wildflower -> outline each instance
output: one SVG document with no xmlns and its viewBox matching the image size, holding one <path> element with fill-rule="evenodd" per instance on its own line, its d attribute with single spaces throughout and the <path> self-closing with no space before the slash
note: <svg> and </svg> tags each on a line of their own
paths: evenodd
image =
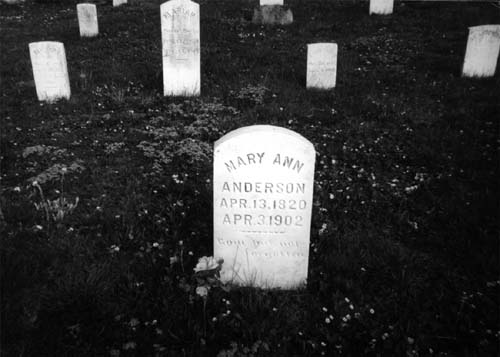
<svg viewBox="0 0 500 357">
<path fill-rule="evenodd" d="M 170 265 L 176 264 L 175 263 L 179 260 L 177 256 L 172 256 L 174 257 L 170 257 Z"/>
<path fill-rule="evenodd" d="M 196 294 L 203 298 L 205 298 L 208 294 L 208 289 L 204 286 L 200 286 L 196 288 Z"/>
<path fill-rule="evenodd" d="M 43 226 L 39 225 L 35 225 L 34 228 L 34 230 L 38 231 L 43 230 Z"/>
<path fill-rule="evenodd" d="M 155 242 L 154 242 L 152 246 L 155 248 L 158 248 L 159 247 L 159 243 Z"/>
<path fill-rule="evenodd" d="M 328 309 L 325 307 L 324 307 L 321 309 L 325 312 L 328 312 Z"/>
<path fill-rule="evenodd" d="M 350 302 L 349 298 L 345 297 L 345 299 L 344 299 L 346 303 L 350 303 Z"/>
<path fill-rule="evenodd" d="M 20 192 L 21 190 L 22 189 L 18 186 L 13 189 L 15 192 Z"/>
<path fill-rule="evenodd" d="M 137 345 L 136 344 L 135 342 L 131 341 L 129 342 L 128 342 L 124 344 L 123 343 L 123 348 L 124 350 L 135 349 Z"/>
<path fill-rule="evenodd" d="M 354 310 L 354 308 L 353 304 L 350 304 L 349 307 L 351 310 Z"/>
<path fill-rule="evenodd" d="M 331 323 L 331 319 L 328 317 L 326 318 L 325 319 L 325 323 L 330 324 Z"/>
<path fill-rule="evenodd" d="M 410 337 L 408 337 L 407 340 L 410 345 L 414 343 L 415 342 L 414 338 Z"/>
<path fill-rule="evenodd" d="M 217 269 L 219 267 L 219 263 L 214 257 L 210 257 L 204 256 L 200 258 L 195 268 L 194 269 L 195 272 L 205 271 Z"/>
<path fill-rule="evenodd" d="M 217 317 L 213 317 L 212 320 L 212 322 L 216 322 L 217 321 Z"/>
<path fill-rule="evenodd" d="M 370 313 L 371 314 L 373 315 L 375 312 L 376 311 L 372 308 L 371 307 L 369 311 Z"/>
</svg>

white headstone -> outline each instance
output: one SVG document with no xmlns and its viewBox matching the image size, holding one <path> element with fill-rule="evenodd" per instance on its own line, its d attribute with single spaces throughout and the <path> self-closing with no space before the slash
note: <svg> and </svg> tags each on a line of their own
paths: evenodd
<svg viewBox="0 0 500 357">
<path fill-rule="evenodd" d="M 315 150 L 312 144 L 302 136 L 288 129 L 265 125 L 258 125 L 236 129 L 215 142 L 214 156 L 214 258 L 224 260 L 221 272 L 221 280 L 239 285 L 266 288 L 294 289 L 304 285 L 307 279 L 315 160 Z"/>
<path fill-rule="evenodd" d="M 92 37 L 97 36 L 99 32 L 98 28 L 98 24 L 97 13 L 96 5 L 88 3 L 77 4 L 77 10 L 79 25 L 80 37 Z"/>
<path fill-rule="evenodd" d="M 163 72 L 164 96 L 196 96 L 200 94 L 200 32 L 199 5 L 189 0 L 171 0 L 161 5 L 162 52 L 163 62 Z"/>
<path fill-rule="evenodd" d="M 113 7 L 115 7 L 125 4 L 127 4 L 127 0 L 113 0 Z"/>
<path fill-rule="evenodd" d="M 369 13 L 370 15 L 373 14 L 385 15 L 392 14 L 393 10 L 394 0 L 370 0 Z"/>
<path fill-rule="evenodd" d="M 500 47 L 500 25 L 485 25 L 481 26 L 470 27 L 467 45 L 463 67 L 462 75 L 468 77 L 492 77 L 495 73 Z"/>
<path fill-rule="evenodd" d="M 284 0 L 260 0 L 260 6 L 271 5 L 278 5 L 283 6 L 284 4 Z"/>
<path fill-rule="evenodd" d="M 309 89 L 330 89 L 336 86 L 337 58 L 338 46 L 334 43 L 316 43 L 307 45 L 307 82 L 306 87 Z"/>
<path fill-rule="evenodd" d="M 33 71 L 34 79 L 36 87 L 37 96 L 40 101 L 47 101 L 51 102 L 62 98 L 69 99 L 71 95 L 65 51 L 63 43 L 46 41 L 47 42 L 35 42 L 29 44 L 30 55 Z"/>
</svg>

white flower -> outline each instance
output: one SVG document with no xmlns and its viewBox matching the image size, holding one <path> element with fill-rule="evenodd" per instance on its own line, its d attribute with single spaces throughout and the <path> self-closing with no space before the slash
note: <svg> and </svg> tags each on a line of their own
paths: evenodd
<svg viewBox="0 0 500 357">
<path fill-rule="evenodd" d="M 201 297 L 206 297 L 208 294 L 208 289 L 204 286 L 200 286 L 196 288 L 196 294 L 200 296 Z"/>
<path fill-rule="evenodd" d="M 371 313 L 369 314 L 374 314 L 375 312 L 376 311 L 372 308 L 370 308 L 369 312 Z"/>
<path fill-rule="evenodd" d="M 216 269 L 219 265 L 219 264 L 214 257 L 210 257 L 204 256 L 200 258 L 194 270 L 196 272 L 211 270 Z"/>
<path fill-rule="evenodd" d="M 331 320 L 328 316 L 326 319 L 325 317 L 325 322 L 328 324 L 332 323 L 331 322 Z"/>
</svg>

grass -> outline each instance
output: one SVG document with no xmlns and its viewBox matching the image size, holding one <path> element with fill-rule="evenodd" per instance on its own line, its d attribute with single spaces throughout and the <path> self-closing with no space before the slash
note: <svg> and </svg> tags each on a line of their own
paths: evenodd
<svg viewBox="0 0 500 357">
<path fill-rule="evenodd" d="M 13 6 L 0 5 L 1 47 L 1 221 L 2 353 L 7 356 L 148 356 L 314 356 L 318 355 L 427 356 L 496 356 L 499 351 L 499 254 L 498 237 L 499 199 L 499 76 L 479 80 L 459 77 L 469 26 L 499 22 L 499 9 L 492 4 L 430 4 L 396 3 L 394 15 L 387 17 L 368 16 L 368 4 L 289 0 L 295 23 L 287 27 L 263 27 L 251 24 L 253 1 L 200 1 L 201 23 L 202 96 L 196 99 L 162 97 L 159 1 L 143 1 L 113 9 L 109 2 L 98 2 L 100 36 L 93 39 L 79 39 L 75 3 L 42 3 Z M 222 286 L 209 276 L 192 274 L 199 257 L 212 254 L 212 143 L 230 130 L 253 124 L 269 124 L 290 128 L 312 141 L 317 151 L 308 287 L 297 291 L 270 291 Z M 27 43 L 43 40 L 61 41 L 65 45 L 72 92 L 72 99 L 51 105 L 37 102 Z M 339 46 L 337 88 L 330 92 L 305 91 L 306 43 L 336 41 Z M 206 298 L 195 293 L 199 284 L 212 285 Z M 46 214 L 45 207 L 65 216 Z M 44 195 L 32 184 L 36 179 Z"/>
</svg>

